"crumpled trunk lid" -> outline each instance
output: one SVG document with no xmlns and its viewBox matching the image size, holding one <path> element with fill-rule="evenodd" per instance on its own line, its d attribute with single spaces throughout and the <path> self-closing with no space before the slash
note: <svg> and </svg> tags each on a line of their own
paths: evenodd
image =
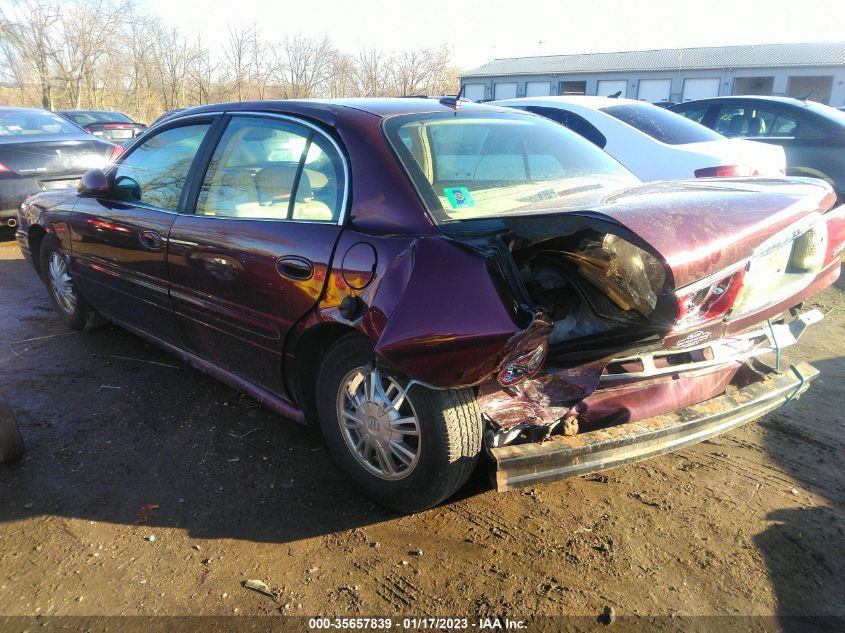
<svg viewBox="0 0 845 633">
<path fill-rule="evenodd" d="M 675 288 L 682 287 L 728 267 L 747 257 L 765 240 L 808 214 L 829 209 L 835 201 L 835 194 L 825 182 L 813 179 L 720 179 L 656 182 L 613 192 L 596 199 L 582 211 L 574 210 L 553 214 L 534 214 L 506 220 L 506 224 L 517 235 L 537 239 L 568 234 L 580 217 L 585 224 L 591 220 L 609 221 L 624 228 L 650 247 L 665 263 L 672 275 Z"/>
</svg>

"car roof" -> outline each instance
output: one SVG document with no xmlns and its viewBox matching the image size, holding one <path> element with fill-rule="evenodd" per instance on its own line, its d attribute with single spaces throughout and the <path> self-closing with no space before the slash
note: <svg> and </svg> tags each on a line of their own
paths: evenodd
<svg viewBox="0 0 845 633">
<path fill-rule="evenodd" d="M 275 100 L 221 103 L 189 108 L 174 115 L 172 120 L 195 114 L 232 111 L 292 112 L 319 117 L 329 112 L 338 116 L 352 109 L 380 117 L 386 117 L 395 115 L 440 112 L 455 112 L 455 106 L 443 104 L 438 98 L 396 97 L 378 98 L 307 99 L 287 100 Z M 513 112 L 504 108 L 479 104 L 466 100 L 461 100 L 459 111 L 488 112 L 492 109 L 504 112 Z"/>
<path fill-rule="evenodd" d="M 543 104 L 553 108 L 556 105 L 566 105 L 579 106 L 595 110 L 620 105 L 630 105 L 634 104 L 639 105 L 652 106 L 647 102 L 624 98 L 618 98 L 602 96 L 582 95 L 564 95 L 560 96 L 552 96 L 530 97 L 503 100 L 491 102 L 491 105 L 503 104 L 512 105 L 524 104 L 529 105 Z"/>
<path fill-rule="evenodd" d="M 41 108 L 26 107 L 12 106 L 0 106 L 0 112 L 29 112 L 50 113 L 49 111 Z"/>
<path fill-rule="evenodd" d="M 807 100 L 790 97 L 755 95 L 723 95 L 725 96 L 712 97 L 701 99 L 692 100 L 677 104 L 679 108 L 688 104 L 707 103 L 715 103 L 729 101 L 740 101 L 760 103 L 780 104 L 801 107 L 807 107 Z"/>
<path fill-rule="evenodd" d="M 56 113 L 75 114 L 93 113 L 116 114 L 120 114 L 126 116 L 122 112 L 114 110 L 108 110 L 86 109 L 67 109 L 63 110 L 57 110 Z"/>
</svg>

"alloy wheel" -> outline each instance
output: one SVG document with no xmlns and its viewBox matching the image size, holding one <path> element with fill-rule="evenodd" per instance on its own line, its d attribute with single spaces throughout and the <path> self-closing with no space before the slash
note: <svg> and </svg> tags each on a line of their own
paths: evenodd
<svg viewBox="0 0 845 633">
<path fill-rule="evenodd" d="M 69 315 L 73 314 L 76 308 L 76 297 L 74 293 L 72 280 L 69 274 L 66 260 L 57 252 L 54 251 L 50 253 L 49 260 L 48 274 L 50 285 L 57 302 L 62 310 Z"/>
<path fill-rule="evenodd" d="M 407 386 L 403 388 L 395 379 L 373 368 L 358 368 L 348 373 L 341 383 L 337 401 L 337 417 L 342 435 L 348 447 L 359 463 L 371 474 L 386 480 L 397 480 L 408 476 L 418 464 L 421 444 L 419 420 L 407 392 Z"/>
</svg>

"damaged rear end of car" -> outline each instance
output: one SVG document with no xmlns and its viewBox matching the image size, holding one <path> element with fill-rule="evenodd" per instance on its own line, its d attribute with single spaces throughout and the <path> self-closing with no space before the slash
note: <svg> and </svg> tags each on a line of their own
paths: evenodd
<svg viewBox="0 0 845 633">
<path fill-rule="evenodd" d="M 463 316 L 441 332 L 434 323 L 425 337 L 404 319 L 401 300 L 376 348 L 381 362 L 416 379 L 422 374 L 437 387 L 474 386 L 484 425 L 484 446 L 496 466 L 494 481 L 500 491 L 618 466 L 698 442 L 756 418 L 802 395 L 819 372 L 805 363 L 782 367 L 779 354 L 822 316 L 817 310 L 802 310 L 801 303 L 837 279 L 845 231 L 845 209 L 830 210 L 835 198 L 829 186 L 808 180 L 721 179 L 643 185 L 626 181 L 611 166 L 589 165 L 564 183 L 541 175 L 551 170 L 540 140 L 529 151 L 530 138 L 518 146 L 503 134 L 498 153 L 490 147 L 498 128 L 493 124 L 478 136 L 453 122 L 393 127 L 398 153 L 437 224 L 468 263 L 455 272 L 471 283 L 479 265 L 501 303 L 492 309 L 483 302 L 465 302 L 457 284 L 444 280 L 439 287 L 452 312 Z M 458 351 L 464 368 L 437 382 L 429 360 L 434 349 Z M 487 326 L 497 310 L 503 316 L 494 336 L 475 340 L 460 333 Z M 420 306 L 403 311 L 419 324 Z M 496 173 L 487 183 L 478 175 L 488 169 Z M 437 158 L 438 134 L 440 149 L 451 153 Z M 414 284 L 414 269 L 407 276 L 408 287 Z"/>
</svg>

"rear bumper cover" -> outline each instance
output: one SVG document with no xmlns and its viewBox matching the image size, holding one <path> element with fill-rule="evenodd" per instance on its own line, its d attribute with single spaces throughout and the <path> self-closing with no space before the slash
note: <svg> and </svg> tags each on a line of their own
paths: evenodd
<svg viewBox="0 0 845 633">
<path fill-rule="evenodd" d="M 770 378 L 738 389 L 731 388 L 724 395 L 665 414 L 572 436 L 557 436 L 548 442 L 513 445 L 489 449 L 496 466 L 494 482 L 499 492 L 603 470 L 659 455 L 718 435 L 767 414 L 803 394 L 820 372 L 803 361 Z"/>
</svg>

